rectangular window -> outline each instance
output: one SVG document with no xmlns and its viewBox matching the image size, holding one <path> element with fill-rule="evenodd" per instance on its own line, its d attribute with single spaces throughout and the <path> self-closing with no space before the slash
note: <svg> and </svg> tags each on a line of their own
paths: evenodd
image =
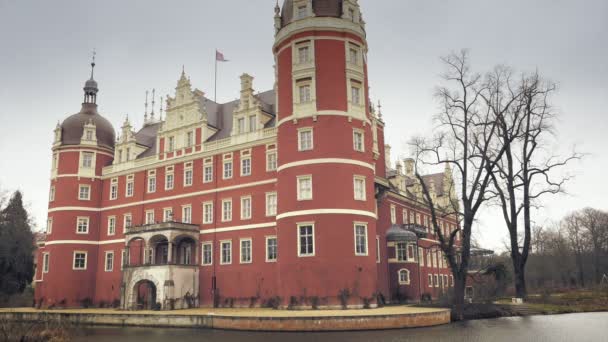
<svg viewBox="0 0 608 342">
<path fill-rule="evenodd" d="M 406 243 L 397 243 L 395 249 L 396 247 L 396 252 L 397 260 L 400 261 L 406 261 L 407 259 L 407 247 Z"/>
<path fill-rule="evenodd" d="M 148 181 L 148 193 L 152 193 L 156 192 L 156 177 L 155 175 L 153 176 L 149 176 Z"/>
<path fill-rule="evenodd" d="M 428 287 L 433 287 L 433 278 L 432 274 L 428 274 Z"/>
<path fill-rule="evenodd" d="M 359 52 L 357 48 L 351 47 L 349 50 L 349 61 L 351 64 L 358 65 L 359 63 Z"/>
<path fill-rule="evenodd" d="M 309 57 L 310 53 L 309 54 L 310 49 L 309 46 L 302 46 L 298 48 L 298 60 L 299 64 L 304 64 L 309 62 L 310 61 Z"/>
<path fill-rule="evenodd" d="M 267 237 L 266 238 L 266 262 L 274 262 L 277 260 L 278 254 L 278 250 L 277 237 L 275 236 L 269 236 Z"/>
<path fill-rule="evenodd" d="M 310 176 L 298 176 L 297 179 L 298 184 L 297 185 L 297 199 L 300 200 L 312 200 L 312 176 L 308 175 Z"/>
<path fill-rule="evenodd" d="M 93 161 L 94 153 L 92 152 L 82 152 L 82 167 L 85 168 L 92 168 L 93 166 Z"/>
<path fill-rule="evenodd" d="M 128 265 L 127 264 L 127 251 L 124 249 L 122 249 L 121 252 L 121 256 L 120 269 L 122 270 L 124 266 Z"/>
<path fill-rule="evenodd" d="M 127 175 L 126 187 L 125 196 L 128 197 L 132 197 L 134 193 L 134 177 L 133 175 L 129 175 L 128 177 Z"/>
<path fill-rule="evenodd" d="M 245 119 L 243 118 L 239 118 L 237 121 L 237 125 L 238 131 L 236 132 L 240 134 L 245 133 Z"/>
<path fill-rule="evenodd" d="M 223 179 L 228 179 L 232 178 L 233 173 L 232 170 L 232 161 L 225 161 L 223 164 Z"/>
<path fill-rule="evenodd" d="M 209 224 L 213 222 L 213 202 L 207 202 L 203 203 L 203 224 Z"/>
<path fill-rule="evenodd" d="M 403 224 L 407 224 L 407 219 L 408 217 L 406 209 L 403 209 L 402 212 L 402 218 Z"/>
<path fill-rule="evenodd" d="M 276 216 L 277 212 L 277 196 L 276 192 L 271 192 L 273 193 L 266 193 L 266 216 Z"/>
<path fill-rule="evenodd" d="M 433 267 L 432 261 L 432 257 L 431 252 L 430 250 L 426 252 L 426 263 L 427 267 Z"/>
<path fill-rule="evenodd" d="M 257 117 L 256 115 L 253 115 L 249 116 L 249 131 L 252 132 L 256 131 L 257 129 Z"/>
<path fill-rule="evenodd" d="M 49 202 L 50 202 L 54 201 L 55 197 L 55 186 L 51 186 L 50 188 L 49 197 Z"/>
<path fill-rule="evenodd" d="M 168 146 L 168 151 L 173 151 L 175 148 L 175 138 L 172 136 L 169 137 Z"/>
<path fill-rule="evenodd" d="M 202 265 L 207 266 L 212 265 L 213 261 L 212 260 L 212 250 L 213 246 L 212 242 L 204 242 L 202 245 Z"/>
<path fill-rule="evenodd" d="M 48 253 L 43 253 L 43 273 L 47 273 L 49 272 L 50 264 L 50 254 Z"/>
<path fill-rule="evenodd" d="M 438 274 L 434 274 L 434 285 L 435 287 L 439 287 Z"/>
<path fill-rule="evenodd" d="M 422 247 L 418 247 L 418 253 L 419 265 L 423 267 L 424 267 L 424 251 Z"/>
<path fill-rule="evenodd" d="M 118 178 L 113 178 L 110 183 L 110 199 L 113 200 L 117 199 L 118 197 Z"/>
<path fill-rule="evenodd" d="M 87 234 L 89 230 L 89 217 L 78 217 L 77 220 L 77 233 L 80 234 Z"/>
<path fill-rule="evenodd" d="M 203 172 L 204 174 L 203 182 L 205 183 L 209 183 L 213 181 L 213 165 L 205 165 L 204 168 Z"/>
<path fill-rule="evenodd" d="M 409 219 L 409 223 L 412 224 L 416 223 L 415 222 L 414 215 L 414 213 L 410 211 Z"/>
<path fill-rule="evenodd" d="M 303 151 L 312 150 L 313 148 L 313 133 L 312 128 L 304 128 L 298 130 L 298 149 L 299 151 Z"/>
<path fill-rule="evenodd" d="M 186 146 L 188 147 L 192 147 L 194 144 L 194 132 L 190 131 L 191 132 L 187 132 L 186 139 Z"/>
<path fill-rule="evenodd" d="M 47 221 L 46 233 L 49 234 L 53 233 L 52 232 L 52 226 L 53 220 L 52 218 L 48 218 Z"/>
<path fill-rule="evenodd" d="M 307 7 L 306 5 L 302 5 L 297 7 L 297 19 L 302 19 L 306 17 L 307 17 Z"/>
<path fill-rule="evenodd" d="M 132 227 L 132 215 L 130 214 L 125 214 L 124 217 L 123 228 L 123 232 L 126 232 L 127 229 Z"/>
<path fill-rule="evenodd" d="M 79 185 L 79 200 L 90 200 L 90 189 L 91 189 L 90 185 Z"/>
<path fill-rule="evenodd" d="M 172 173 L 168 173 L 165 177 L 165 190 L 172 190 L 174 187 L 174 174 Z"/>
<path fill-rule="evenodd" d="M 352 86 L 351 84 L 351 102 L 355 105 L 360 105 L 361 103 L 361 88 L 357 85 L 353 84 Z"/>
<path fill-rule="evenodd" d="M 173 209 L 171 208 L 164 208 L 163 211 L 163 222 L 172 222 L 174 217 L 173 216 Z"/>
<path fill-rule="evenodd" d="M 146 224 L 151 225 L 149 224 L 154 224 L 155 222 L 154 214 L 154 210 L 149 210 L 147 211 L 146 212 Z"/>
<path fill-rule="evenodd" d="M 251 263 L 252 261 L 252 241 L 249 237 L 249 239 L 241 239 L 240 242 L 240 263 Z"/>
<path fill-rule="evenodd" d="M 114 216 L 110 216 L 112 217 L 108 217 L 108 225 L 107 229 L 108 235 L 115 235 L 116 229 L 116 217 Z"/>
<path fill-rule="evenodd" d="M 87 264 L 87 252 L 77 251 L 75 251 L 73 257 L 73 269 L 76 270 L 86 270 Z"/>
<path fill-rule="evenodd" d="M 354 176 L 354 199 L 357 200 L 365 201 L 366 199 L 365 178 L 366 177 L 360 176 Z"/>
<path fill-rule="evenodd" d="M 190 162 L 190 168 L 186 168 L 184 171 L 184 185 L 185 187 L 190 186 L 193 184 L 193 171 L 191 167 L 192 167 Z"/>
<path fill-rule="evenodd" d="M 251 196 L 246 196 L 248 197 L 241 197 L 241 219 L 243 220 L 247 219 L 251 219 L 252 215 L 252 207 L 251 209 L 252 201 Z"/>
<path fill-rule="evenodd" d="M 415 254 L 414 246 L 412 245 L 408 245 L 407 248 L 407 257 L 408 261 L 415 261 Z"/>
<path fill-rule="evenodd" d="M 251 175 L 251 158 L 245 158 L 241 159 L 241 176 L 247 176 Z"/>
<path fill-rule="evenodd" d="M 355 151 L 364 152 L 364 135 L 363 131 L 358 130 L 354 130 L 353 133 L 353 147 Z"/>
<path fill-rule="evenodd" d="M 106 252 L 105 255 L 105 271 L 107 272 L 111 272 L 113 271 L 114 261 L 114 252 Z"/>
<path fill-rule="evenodd" d="M 299 85 L 298 89 L 299 93 L 299 103 L 304 104 L 302 103 L 307 103 L 311 102 L 311 87 L 310 83 L 306 83 L 308 84 L 303 84 Z"/>
<path fill-rule="evenodd" d="M 230 241 L 222 241 L 220 242 L 221 246 L 221 257 L 220 264 L 224 265 L 227 264 L 231 264 L 232 262 L 232 248 L 231 250 L 232 242 Z"/>
<path fill-rule="evenodd" d="M 298 224 L 298 256 L 303 257 L 310 256 L 314 256 L 315 252 L 314 245 L 314 224 Z"/>
<path fill-rule="evenodd" d="M 224 199 L 226 200 L 222 200 L 222 222 L 232 221 L 232 200 L 230 199 Z"/>
<path fill-rule="evenodd" d="M 275 152 L 270 152 L 265 156 L 267 157 L 266 162 L 266 170 L 269 171 L 275 171 L 277 168 L 277 153 Z"/>
<path fill-rule="evenodd" d="M 396 209 L 395 205 L 391 204 L 390 208 L 391 222 L 392 224 L 396 224 Z"/>
<path fill-rule="evenodd" d="M 189 204 L 188 206 L 183 206 L 182 209 L 182 222 L 190 224 L 192 221 L 192 208 Z"/>
<path fill-rule="evenodd" d="M 355 232 L 355 255 L 364 256 L 368 254 L 367 235 L 367 224 L 355 224 L 354 228 Z"/>
</svg>

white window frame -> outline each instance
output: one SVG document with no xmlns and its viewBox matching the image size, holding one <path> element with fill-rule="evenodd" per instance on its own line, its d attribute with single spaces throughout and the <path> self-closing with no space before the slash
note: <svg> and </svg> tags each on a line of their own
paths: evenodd
<svg viewBox="0 0 608 342">
<path fill-rule="evenodd" d="M 312 91 L 312 81 L 311 79 L 307 79 L 305 80 L 300 80 L 296 82 L 297 92 L 297 93 L 298 99 L 297 97 L 298 104 L 307 104 L 313 102 Z"/>
<path fill-rule="evenodd" d="M 153 170 L 151 174 L 151 172 L 149 172 L 148 177 L 147 189 L 147 193 L 155 193 L 156 191 L 156 174 Z"/>
<path fill-rule="evenodd" d="M 268 217 L 277 215 L 278 201 L 278 199 L 277 192 L 267 192 L 265 198 L 266 196 L 266 203 L 265 208 L 267 218 Z M 274 203 L 271 203 L 270 198 L 271 198 L 274 197 Z"/>
<path fill-rule="evenodd" d="M 429 273 L 428 275 L 427 273 L 427 277 L 428 287 L 432 288 L 433 286 L 433 275 Z"/>
<path fill-rule="evenodd" d="M 380 238 L 377 234 L 376 239 L 376 263 L 380 263 L 381 261 L 380 243 Z"/>
<path fill-rule="evenodd" d="M 314 257 L 316 252 L 315 247 L 315 226 L 314 222 L 303 222 L 301 223 L 297 223 L 297 249 L 298 257 Z M 301 239 L 302 237 L 301 232 L 301 228 L 304 227 L 308 227 L 310 226 L 311 227 L 312 243 L 311 242 L 312 248 L 312 252 L 308 253 L 301 253 Z"/>
<path fill-rule="evenodd" d="M 350 99 L 352 104 L 356 106 L 361 106 L 362 92 L 362 84 L 357 81 L 351 81 L 351 99 Z"/>
<path fill-rule="evenodd" d="M 209 224 L 213 223 L 214 206 L 214 202 L 210 201 L 203 203 L 203 224 Z M 211 211 L 207 212 L 207 211 L 207 207 L 209 207 Z"/>
<path fill-rule="evenodd" d="M 363 222 L 355 222 L 353 226 L 354 238 L 354 247 L 355 255 L 358 256 L 367 256 L 369 255 L 368 232 L 368 227 L 367 223 Z M 363 236 L 364 240 L 364 251 L 359 251 L 358 248 L 359 247 L 358 242 L 358 235 L 357 228 L 360 228 L 358 227 L 363 227 L 363 232 L 364 232 Z"/>
<path fill-rule="evenodd" d="M 52 217 L 48 217 L 47 220 L 46 234 L 51 234 L 52 232 L 53 219 Z"/>
<path fill-rule="evenodd" d="M 272 235 L 274 236 L 266 236 L 265 241 L 265 261 L 268 262 L 277 262 L 278 258 L 278 241 L 277 236 Z M 269 240 L 274 240 L 276 244 L 275 247 L 275 258 L 270 260 L 269 255 Z"/>
<path fill-rule="evenodd" d="M 233 211 L 232 198 L 227 198 L 229 199 L 223 199 L 222 202 L 222 209 L 221 207 L 222 213 L 221 222 L 228 222 L 232 221 L 232 213 Z M 230 203 L 229 208 L 229 210 L 226 210 L 225 202 L 226 203 Z"/>
<path fill-rule="evenodd" d="M 49 196 L 49 202 L 53 202 L 55 199 L 55 187 L 54 185 L 50 187 Z"/>
<path fill-rule="evenodd" d="M 213 242 L 211 241 L 206 241 L 201 243 L 201 262 L 202 266 L 209 266 L 213 265 Z M 209 262 L 205 262 L 205 247 L 209 247 Z"/>
<path fill-rule="evenodd" d="M 154 209 L 150 209 L 145 211 L 145 224 L 150 225 L 155 223 L 155 211 Z M 151 220 L 148 219 L 151 217 L 151 219 Z M 150 213 L 151 215 L 150 217 Z"/>
<path fill-rule="evenodd" d="M 50 254 L 49 252 L 45 252 L 44 251 L 42 260 L 43 262 L 42 273 L 49 273 L 50 267 Z"/>
<path fill-rule="evenodd" d="M 91 197 L 91 185 L 83 184 L 79 184 L 78 191 L 78 199 L 81 200 L 85 201 L 89 201 Z M 85 193 L 86 195 L 85 197 L 81 196 L 83 195 L 83 189 L 86 189 Z"/>
<path fill-rule="evenodd" d="M 167 171 L 165 174 L 165 190 L 173 190 L 175 186 L 175 175 L 173 170 L 175 169 L 171 168 L 171 171 Z"/>
<path fill-rule="evenodd" d="M 420 268 L 425 266 L 424 249 L 422 247 L 418 247 L 418 258 Z"/>
<path fill-rule="evenodd" d="M 353 129 L 353 149 L 358 152 L 365 152 L 365 134 L 363 130 L 359 129 Z M 359 143 L 358 140 L 357 136 L 361 137 Z"/>
<path fill-rule="evenodd" d="M 163 208 L 163 222 L 169 222 L 174 221 L 174 217 L 173 208 L 171 207 L 165 207 L 167 208 Z"/>
<path fill-rule="evenodd" d="M 296 182 L 297 190 L 297 200 L 299 201 L 303 201 L 312 200 L 313 198 L 313 184 L 312 175 L 299 175 L 301 176 L 297 176 L 297 184 Z M 310 182 L 310 192 L 309 196 L 305 197 L 304 196 L 301 189 L 301 181 L 304 181 L 307 180 Z"/>
<path fill-rule="evenodd" d="M 112 178 L 112 180 L 110 182 L 110 200 L 114 200 L 118 198 L 118 178 Z"/>
<path fill-rule="evenodd" d="M 132 227 L 133 222 L 132 219 L 132 214 L 130 213 L 125 213 L 123 216 L 123 232 L 126 232 L 127 229 Z"/>
<path fill-rule="evenodd" d="M 110 216 L 108 217 L 107 232 L 108 236 L 112 236 L 116 234 L 116 216 Z"/>
<path fill-rule="evenodd" d="M 248 220 L 252 218 L 252 198 L 251 194 L 246 196 L 242 196 L 240 200 L 240 207 L 241 205 L 240 216 L 241 220 Z M 246 202 L 248 202 L 248 206 L 247 207 Z"/>
<path fill-rule="evenodd" d="M 411 276 L 410 271 L 406 268 L 402 268 L 398 270 L 398 283 L 401 285 L 410 285 L 411 281 Z M 406 274 L 407 276 L 407 280 L 403 280 L 401 276 L 402 274 Z"/>
<path fill-rule="evenodd" d="M 241 167 L 240 174 L 242 177 L 245 176 L 251 176 L 252 172 L 252 160 L 251 156 L 247 156 L 249 157 L 242 157 L 241 160 Z M 247 161 L 248 165 L 246 168 L 245 164 Z"/>
<path fill-rule="evenodd" d="M 88 252 L 86 251 L 75 250 L 73 253 L 72 268 L 74 270 L 78 270 L 78 271 L 87 269 L 88 257 Z M 76 267 L 76 258 L 77 254 L 84 254 L 84 263 L 83 267 Z"/>
<path fill-rule="evenodd" d="M 94 163 L 95 157 L 95 153 L 93 152 L 83 151 L 81 155 L 82 156 L 82 160 L 80 164 L 81 167 L 87 169 L 91 169 L 95 167 L 95 161 Z M 91 156 L 91 159 L 87 161 L 87 156 Z"/>
<path fill-rule="evenodd" d="M 221 240 L 220 243 L 220 265 L 228 265 L 232 264 L 232 240 Z M 227 244 L 229 247 L 229 252 L 228 256 L 229 260 L 227 261 L 224 260 L 224 244 Z"/>
<path fill-rule="evenodd" d="M 407 248 L 408 250 L 408 244 L 404 242 L 399 242 L 395 243 L 395 257 L 398 262 L 404 262 L 408 261 Z M 405 246 L 402 250 L 401 246 Z M 403 257 L 399 256 L 403 255 Z"/>
<path fill-rule="evenodd" d="M 233 161 L 232 159 L 230 160 L 224 160 L 222 164 L 223 166 L 223 171 L 222 176 L 224 180 L 228 179 L 232 179 L 233 177 L 234 172 L 233 167 Z M 231 167 L 227 168 L 227 166 L 228 165 Z"/>
<path fill-rule="evenodd" d="M 213 181 L 214 174 L 213 167 L 213 158 L 206 158 L 203 163 L 203 183 L 209 183 Z M 207 170 L 211 170 L 208 174 Z"/>
<path fill-rule="evenodd" d="M 114 268 L 114 264 L 115 260 L 114 259 L 114 251 L 107 251 L 105 252 L 104 265 L 104 271 L 107 272 L 113 272 Z M 111 261 L 110 268 L 108 268 L 108 257 L 111 256 Z"/>
<path fill-rule="evenodd" d="M 276 171 L 278 166 L 278 158 L 276 150 L 272 150 L 274 151 L 267 151 L 266 156 L 266 170 L 267 172 Z"/>
<path fill-rule="evenodd" d="M 396 206 L 393 204 L 391 204 L 390 207 L 390 216 L 391 224 L 396 224 Z"/>
<path fill-rule="evenodd" d="M 303 128 L 299 128 L 297 132 L 298 136 L 298 151 L 310 151 L 314 149 L 314 131 L 312 127 L 305 127 Z M 304 140 L 302 135 L 306 133 L 310 133 L 310 141 L 309 146 L 305 139 Z M 306 141 L 306 145 L 304 144 Z"/>
<path fill-rule="evenodd" d="M 366 201 L 366 180 L 365 176 L 355 175 L 353 178 L 354 195 L 354 199 L 358 201 Z M 357 185 L 358 181 L 362 183 L 361 193 L 358 193 L 357 189 Z"/>
<path fill-rule="evenodd" d="M 90 223 L 90 217 L 78 216 L 76 222 L 77 220 L 76 229 L 76 233 L 79 234 L 87 234 L 89 233 Z M 86 230 L 84 231 L 80 231 L 80 224 L 82 219 L 84 223 L 85 221 L 86 223 Z"/>
<path fill-rule="evenodd" d="M 186 187 L 192 186 L 193 185 L 194 177 L 192 165 L 192 163 L 188 163 L 186 167 L 184 169 L 183 186 Z"/>
<path fill-rule="evenodd" d="M 252 263 L 253 255 L 253 247 L 252 238 L 241 238 L 239 241 L 239 256 L 240 264 L 250 264 Z M 243 250 L 243 246 L 244 242 L 249 242 L 249 260 L 245 260 L 243 259 L 244 255 Z"/>
<path fill-rule="evenodd" d="M 181 222 L 184 223 L 191 224 L 192 222 L 192 205 L 188 204 L 189 205 L 182 205 L 182 211 Z"/>
</svg>

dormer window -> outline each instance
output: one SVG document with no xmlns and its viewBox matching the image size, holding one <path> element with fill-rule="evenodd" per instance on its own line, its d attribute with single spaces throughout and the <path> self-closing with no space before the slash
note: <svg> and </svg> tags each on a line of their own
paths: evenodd
<svg viewBox="0 0 608 342">
<path fill-rule="evenodd" d="M 249 116 L 249 128 L 250 132 L 256 131 L 257 129 L 257 124 L 256 126 L 257 119 L 256 115 L 253 115 Z"/>
<path fill-rule="evenodd" d="M 171 136 L 170 138 L 169 136 L 168 145 L 168 151 L 173 151 L 175 148 L 175 140 L 173 136 Z"/>
<path fill-rule="evenodd" d="M 245 119 L 243 118 L 239 118 L 237 121 L 237 123 L 238 133 L 241 134 L 245 132 Z"/>
<path fill-rule="evenodd" d="M 89 130 L 87 130 L 86 133 L 86 140 L 90 141 L 93 140 L 93 132 Z"/>
<path fill-rule="evenodd" d="M 126 148 L 126 161 L 130 161 L 130 148 Z"/>
<path fill-rule="evenodd" d="M 297 14 L 296 18 L 298 19 L 302 19 L 306 17 L 307 17 L 308 14 L 307 5 L 299 5 L 297 8 Z"/>
<path fill-rule="evenodd" d="M 192 131 L 188 132 L 187 131 L 186 142 L 186 146 L 189 147 L 193 146 L 194 142 L 194 135 Z"/>
</svg>

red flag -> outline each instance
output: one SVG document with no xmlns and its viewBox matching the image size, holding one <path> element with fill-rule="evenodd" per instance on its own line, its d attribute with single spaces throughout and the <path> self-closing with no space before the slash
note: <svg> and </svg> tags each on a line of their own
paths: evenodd
<svg viewBox="0 0 608 342">
<path fill-rule="evenodd" d="M 223 62 L 228 62 L 228 60 L 224 57 L 223 53 L 219 52 L 220 51 L 216 50 L 216 61 Z"/>
</svg>

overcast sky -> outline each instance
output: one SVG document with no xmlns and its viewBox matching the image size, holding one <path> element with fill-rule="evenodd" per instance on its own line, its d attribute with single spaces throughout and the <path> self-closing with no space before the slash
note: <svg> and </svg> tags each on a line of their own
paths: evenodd
<svg viewBox="0 0 608 342">
<path fill-rule="evenodd" d="M 127 1 L 123 0 L 79 1 L 56 0 L 52 1 L 0 0 L 0 189 L 22 190 L 35 220 L 41 229 L 45 222 L 50 173 L 52 132 L 56 123 L 79 111 L 82 100 L 82 87 L 89 74 L 90 50 L 97 49 L 96 77 L 100 88 L 98 100 L 100 110 L 118 129 L 127 113 L 138 128 L 143 120 L 145 90 L 156 88 L 159 95 L 172 93 L 183 64 L 194 86 L 213 96 L 213 70 L 214 48 L 220 49 L 230 61 L 221 65 L 218 88 L 218 101 L 229 101 L 239 97 L 239 75 L 245 71 L 255 77 L 254 89 L 264 91 L 273 87 L 273 0 Z M 537 70 L 559 84 L 559 94 L 553 101 L 560 114 L 557 130 L 560 147 L 566 149 L 574 146 L 590 155 L 568 170 L 578 176 L 567 185 L 569 195 L 547 198 L 535 217 L 541 223 L 560 218 L 572 210 L 587 206 L 608 209 L 608 153 L 608 0 L 417 1 L 409 0 L 360 0 L 368 34 L 371 95 L 374 101 L 381 100 L 386 124 L 386 141 L 393 146 L 393 158 L 407 156 L 406 140 L 415 135 L 429 134 L 432 130 L 432 118 L 437 106 L 432 96 L 442 68 L 438 57 L 465 47 L 471 49 L 473 67 L 480 72 L 499 64 L 506 64 L 523 71 Z M 502 249 L 506 230 L 500 216 L 490 210 L 485 212 L 476 232 L 478 238 L 487 248 Z"/>
</svg>

